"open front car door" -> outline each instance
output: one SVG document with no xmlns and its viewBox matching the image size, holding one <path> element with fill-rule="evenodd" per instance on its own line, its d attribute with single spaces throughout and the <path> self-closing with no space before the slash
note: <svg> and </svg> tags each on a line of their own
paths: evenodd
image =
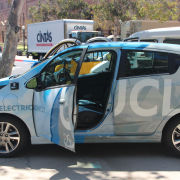
<svg viewBox="0 0 180 180">
<path fill-rule="evenodd" d="M 87 49 L 83 45 L 83 49 L 75 48 L 75 50 L 70 50 L 55 56 L 53 60 L 41 71 L 39 83 L 43 85 L 40 89 L 36 89 L 34 93 L 34 104 L 33 108 L 34 118 L 36 130 L 37 135 L 49 140 L 50 141 L 68 149 L 75 152 L 74 130 L 75 130 L 77 119 L 78 108 L 76 100 L 76 87 L 78 76 L 83 59 Z"/>
</svg>

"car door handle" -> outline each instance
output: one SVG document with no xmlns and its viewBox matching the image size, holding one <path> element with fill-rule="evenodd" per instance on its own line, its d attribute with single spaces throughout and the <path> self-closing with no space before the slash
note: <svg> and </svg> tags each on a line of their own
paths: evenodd
<svg viewBox="0 0 180 180">
<path fill-rule="evenodd" d="M 62 104 L 64 104 L 65 103 L 65 99 L 60 99 L 59 103 Z"/>
</svg>

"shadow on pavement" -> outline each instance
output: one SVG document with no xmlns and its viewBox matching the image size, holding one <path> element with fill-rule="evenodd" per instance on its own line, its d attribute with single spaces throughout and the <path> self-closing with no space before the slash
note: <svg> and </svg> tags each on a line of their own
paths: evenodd
<svg viewBox="0 0 180 180">
<path fill-rule="evenodd" d="M 147 179 L 147 176 L 153 179 L 169 179 L 168 175 L 162 173 L 162 172 L 171 171 L 175 172 L 180 170 L 179 162 L 179 158 L 171 156 L 171 154 L 165 150 L 161 144 L 146 144 L 120 143 L 118 144 L 76 144 L 76 154 L 70 151 L 60 147 L 56 145 L 37 145 L 31 146 L 18 157 L 17 158 L 3 159 L 0 160 L 0 165 L 7 166 L 12 166 L 18 169 L 30 169 L 32 176 L 37 178 L 42 173 L 49 172 L 45 179 L 49 179 L 53 180 L 58 179 L 75 179 L 79 180 L 81 179 L 85 180 L 90 179 L 115 179 L 124 180 L 128 178 L 131 179 Z M 0 167 L 0 174 L 4 173 Z M 143 171 L 147 175 L 144 177 Z M 18 163 L 16 162 L 21 161 Z"/>
</svg>

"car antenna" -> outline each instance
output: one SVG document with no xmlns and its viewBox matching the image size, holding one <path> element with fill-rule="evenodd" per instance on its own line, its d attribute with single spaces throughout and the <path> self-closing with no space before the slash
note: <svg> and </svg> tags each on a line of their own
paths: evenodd
<svg viewBox="0 0 180 180">
<path fill-rule="evenodd" d="M 81 34 L 81 32 L 79 32 L 79 34 L 77 38 L 76 37 L 75 45 L 76 47 L 76 42 Z"/>
</svg>

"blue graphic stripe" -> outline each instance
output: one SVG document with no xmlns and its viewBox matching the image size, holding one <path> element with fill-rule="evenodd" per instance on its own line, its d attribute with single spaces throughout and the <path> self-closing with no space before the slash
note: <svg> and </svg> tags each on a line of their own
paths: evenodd
<svg viewBox="0 0 180 180">
<path fill-rule="evenodd" d="M 50 92 L 53 90 L 49 89 L 51 90 L 46 90 L 44 93 L 44 94 L 43 98 L 45 103 L 47 102 L 47 99 L 50 94 Z"/>
<path fill-rule="evenodd" d="M 89 49 L 104 48 L 120 48 L 120 47 L 124 49 L 143 49 L 150 45 L 150 43 L 141 43 L 137 42 L 139 43 L 132 42 L 134 43 L 130 42 L 132 43 L 120 42 L 108 42 L 104 43 L 95 43 L 89 44 L 88 50 Z"/>
<path fill-rule="evenodd" d="M 9 77 L 4 78 L 0 79 L 0 86 L 5 86 L 9 84 Z"/>
<path fill-rule="evenodd" d="M 37 62 L 39 61 L 31 60 L 23 60 L 23 62 Z"/>
<path fill-rule="evenodd" d="M 85 143 L 85 138 L 89 137 L 93 138 L 94 137 L 100 137 L 98 138 L 107 137 L 113 137 L 117 135 L 114 134 L 76 134 L 74 135 L 75 139 L 75 143 Z"/>
<path fill-rule="evenodd" d="M 51 136 L 51 141 L 59 145 L 60 138 L 59 134 L 58 123 L 59 115 L 60 111 L 59 106 L 59 101 L 61 93 L 63 88 L 61 88 L 58 93 L 54 101 L 53 106 L 51 112 L 50 126 Z"/>
<path fill-rule="evenodd" d="M 85 139 L 85 135 L 76 135 L 75 133 L 74 137 L 75 139 L 75 143 L 84 143 Z"/>
<path fill-rule="evenodd" d="M 65 93 L 66 94 L 69 88 L 68 86 Z"/>
</svg>

